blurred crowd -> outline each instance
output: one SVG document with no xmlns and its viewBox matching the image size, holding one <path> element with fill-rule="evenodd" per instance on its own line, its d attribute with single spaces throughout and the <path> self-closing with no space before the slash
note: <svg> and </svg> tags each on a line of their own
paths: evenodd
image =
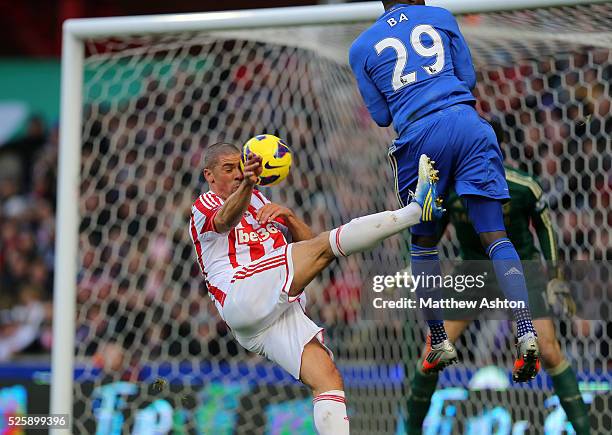
<svg viewBox="0 0 612 435">
<path fill-rule="evenodd" d="M 187 230 L 191 202 L 205 187 L 200 174 L 204 146 L 222 140 L 237 142 L 264 131 L 282 136 L 292 145 L 296 164 L 285 187 L 265 193 L 295 209 L 319 232 L 356 216 L 396 205 L 385 150 L 392 135 L 373 126 L 351 81 L 327 90 L 319 78 L 338 73 L 336 63 L 320 60 L 314 64 L 296 50 L 266 51 L 258 44 L 227 42 L 192 48 L 195 55 L 166 77 L 158 64 L 134 75 L 145 75 L 137 95 L 86 104 L 82 161 L 77 332 L 77 358 L 127 378 L 136 378 L 143 362 L 178 357 L 195 361 L 221 361 L 246 352 L 238 346 L 208 300 Z M 610 197 L 610 134 L 612 123 L 608 82 L 612 79 L 609 50 L 569 55 L 566 59 L 529 62 L 479 72 L 479 110 L 487 117 L 499 120 L 505 131 L 505 150 L 509 161 L 540 177 L 547 193 L 561 238 L 562 256 L 568 259 L 609 259 Z M 25 138 L 0 148 L 0 362 L 18 353 L 49 350 L 53 268 L 55 193 L 57 174 L 57 129 L 33 118 Z M 368 354 L 401 336 L 401 321 L 377 329 L 360 318 L 360 290 L 368 272 L 365 265 L 396 270 L 406 257 L 407 241 L 394 239 L 372 253 L 336 264 L 313 283 L 311 316 L 327 328 L 342 356 Z M 117 66 L 110 55 L 108 62 L 98 62 L 99 76 L 113 76 Z M 579 325 L 574 332 L 598 340 L 607 332 Z M 226 54 L 239 48 L 251 53 L 240 66 Z M 196 57 L 205 51 L 214 69 L 203 68 Z M 220 85 L 213 82 L 217 74 L 226 80 Z"/>
<path fill-rule="evenodd" d="M 25 135 L 20 139 L 0 146 L 0 362 L 10 359 L 17 353 L 31 351 L 49 351 L 51 343 L 50 327 L 55 233 L 55 213 L 58 140 L 57 127 L 45 125 L 42 119 L 35 116 L 28 123 Z"/>
<path fill-rule="evenodd" d="M 564 55 L 537 61 L 520 61 L 509 67 L 480 70 L 476 95 L 479 100 L 479 109 L 484 116 L 499 121 L 505 131 L 503 147 L 510 163 L 538 177 L 547 196 L 559 232 L 560 258 L 567 260 L 604 260 L 612 258 L 609 229 L 612 225 L 612 215 L 604 212 L 610 208 L 610 196 L 612 192 L 612 121 L 610 83 L 612 79 L 612 52 L 607 49 L 594 49 L 590 51 Z"/>
</svg>

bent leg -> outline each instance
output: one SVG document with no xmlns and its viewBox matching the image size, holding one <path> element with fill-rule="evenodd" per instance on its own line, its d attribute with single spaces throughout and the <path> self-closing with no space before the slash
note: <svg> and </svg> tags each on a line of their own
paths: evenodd
<svg viewBox="0 0 612 435">
<path fill-rule="evenodd" d="M 421 361 L 418 361 L 415 373 L 411 382 L 410 394 L 408 398 L 408 406 L 407 431 L 408 435 L 421 433 L 424 420 L 427 414 L 431 403 L 431 399 L 436 389 L 439 375 L 436 373 L 426 374 L 421 371 Z M 456 321 L 452 320 L 444 322 L 444 326 L 451 341 L 455 342 L 467 327 L 470 322 L 469 320 L 464 320 Z M 423 358 L 429 351 L 429 342 L 423 352 Z"/>
<path fill-rule="evenodd" d="M 537 335 L 532 323 L 528 302 L 528 294 L 523 267 L 519 256 L 514 246 L 506 234 L 501 201 L 480 196 L 470 195 L 464 197 L 469 217 L 476 231 L 479 235 L 483 246 L 493 263 L 495 274 L 500 287 L 508 300 L 522 302 L 526 308 L 519 308 L 512 311 L 517 325 L 517 334 L 519 338 L 529 333 Z"/>
<path fill-rule="evenodd" d="M 550 318 L 543 318 L 541 319 L 534 319 L 533 322 L 538 335 L 538 339 L 542 362 L 546 370 L 552 369 L 559 366 L 565 359 L 560 346 L 559 342 L 556 337 L 554 325 Z"/>
<path fill-rule="evenodd" d="M 315 337 L 310 342 L 305 345 L 302 355 L 302 360 L 300 372 L 300 380 L 306 385 L 311 388 L 315 397 L 329 390 L 344 390 L 342 378 L 331 357 L 327 351 Z"/>
<path fill-rule="evenodd" d="M 313 338 L 304 348 L 302 355 L 302 361 L 299 379 L 313 390 L 314 419 L 317 432 L 322 435 L 349 435 L 349 422 L 346 410 L 345 397 L 341 376 L 329 354 L 317 340 Z"/>
<path fill-rule="evenodd" d="M 551 377 L 555 392 L 559 398 L 561 405 L 566 413 L 568 420 L 572 425 L 577 434 L 582 435 L 590 433 L 590 424 L 588 412 L 588 407 L 583 401 L 580 393 L 576 376 L 571 366 L 561 351 L 560 345 L 556 337 L 554 324 L 550 318 L 534 319 L 534 325 L 538 334 L 541 357 L 544 366 L 546 370 Z"/>
<path fill-rule="evenodd" d="M 324 232 L 312 239 L 292 244 L 293 280 L 288 294 L 293 297 L 299 295 L 304 288 L 324 269 L 336 258 L 331 249 L 329 241 L 329 232 Z"/>
<path fill-rule="evenodd" d="M 402 208 L 394 211 L 386 211 L 353 219 L 348 223 L 330 232 L 330 246 L 336 257 L 345 256 L 371 249 L 383 240 L 421 222 L 422 208 L 417 202 L 413 202 Z"/>
<path fill-rule="evenodd" d="M 437 241 L 434 234 L 435 226 L 424 223 L 419 226 L 417 235 L 413 228 L 411 251 L 411 266 L 413 276 L 420 276 L 433 277 L 442 275 L 440 261 L 437 246 Z M 432 346 L 437 346 L 449 338 L 445 331 L 444 323 L 438 310 L 423 308 L 422 311 L 428 324 L 430 331 L 430 338 Z M 439 301 L 441 294 L 440 289 L 425 289 L 423 285 L 419 284 L 415 289 L 418 300 L 429 297 Z"/>
<path fill-rule="evenodd" d="M 354 219 L 342 226 L 329 232 L 323 233 L 312 239 L 293 244 L 292 250 L 294 278 L 289 291 L 289 296 L 296 296 L 311 282 L 314 277 L 330 264 L 334 258 L 345 256 L 370 249 L 385 239 L 406 229 L 420 221 L 422 210 L 420 205 L 415 202 L 403 208 L 393 211 L 386 211 Z"/>
</svg>

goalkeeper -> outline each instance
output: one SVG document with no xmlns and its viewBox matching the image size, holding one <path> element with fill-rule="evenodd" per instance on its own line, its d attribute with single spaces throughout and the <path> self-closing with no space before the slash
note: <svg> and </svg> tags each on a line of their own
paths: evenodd
<svg viewBox="0 0 612 435">
<path fill-rule="evenodd" d="M 547 285 L 543 276 L 526 265 L 526 276 L 532 275 L 531 284 L 529 288 L 529 305 L 532 311 L 534 326 L 538 335 L 542 364 L 551 377 L 555 391 L 566 414 L 578 435 L 589 434 L 589 420 L 587 407 L 581 398 L 575 373 L 563 354 L 556 336 L 554 325 L 551 319 L 550 305 L 561 302 L 566 314 L 573 315 L 575 311 L 575 304 L 564 281 L 560 277 L 554 268 L 551 272 L 550 280 Z M 522 260 L 540 260 L 540 253 L 536 248 L 533 236 L 529 228 L 530 222 L 535 228 L 544 258 L 551 264 L 556 265 L 557 257 L 556 241 L 547 205 L 544 199 L 541 187 L 533 177 L 506 166 L 505 169 L 511 200 L 504 208 L 504 218 L 510 239 L 516 248 Z M 468 219 L 467 214 L 459 197 L 453 192 L 445 202 L 448 212 L 441 224 L 441 230 L 450 222 L 455 228 L 460 246 L 460 254 L 463 260 L 488 260 L 479 239 Z M 408 402 L 409 413 L 407 426 L 409 434 L 420 434 L 423 422 L 428 410 L 438 379 L 438 374 L 424 374 L 419 363 L 411 384 L 411 390 Z M 451 341 L 456 341 L 469 324 L 469 320 L 446 320 L 445 328 Z M 487 287 L 496 286 L 493 279 L 487 281 Z"/>
</svg>

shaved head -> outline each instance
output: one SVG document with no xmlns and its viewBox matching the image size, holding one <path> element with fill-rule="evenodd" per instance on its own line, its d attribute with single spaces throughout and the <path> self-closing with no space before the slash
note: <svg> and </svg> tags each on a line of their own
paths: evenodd
<svg viewBox="0 0 612 435">
<path fill-rule="evenodd" d="M 244 177 L 241 168 L 241 154 L 240 150 L 237 146 L 230 143 L 220 142 L 207 147 L 204 157 L 204 164 L 203 175 L 211 190 L 225 200 L 235 191 L 237 190 Z"/>
<path fill-rule="evenodd" d="M 204 169 L 212 169 L 219 163 L 220 157 L 229 154 L 240 153 L 240 149 L 235 145 L 230 143 L 222 142 L 218 142 L 207 147 L 205 152 L 204 159 Z"/>
</svg>

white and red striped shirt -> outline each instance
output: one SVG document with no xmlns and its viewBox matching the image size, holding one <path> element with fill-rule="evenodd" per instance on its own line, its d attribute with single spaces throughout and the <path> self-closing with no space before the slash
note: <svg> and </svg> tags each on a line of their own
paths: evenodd
<svg viewBox="0 0 612 435">
<path fill-rule="evenodd" d="M 272 222 L 261 226 L 256 219 L 257 210 L 270 202 L 262 193 L 254 189 L 248 209 L 237 226 L 224 233 L 218 233 L 214 226 L 214 217 L 221 208 L 224 202 L 220 197 L 211 191 L 199 196 L 192 206 L 190 222 L 190 234 L 195 247 L 198 263 L 203 274 L 211 296 L 218 309 L 223 306 L 226 295 L 236 269 L 257 260 L 275 250 L 287 245 L 286 235 L 288 230 L 281 217 Z"/>
</svg>

